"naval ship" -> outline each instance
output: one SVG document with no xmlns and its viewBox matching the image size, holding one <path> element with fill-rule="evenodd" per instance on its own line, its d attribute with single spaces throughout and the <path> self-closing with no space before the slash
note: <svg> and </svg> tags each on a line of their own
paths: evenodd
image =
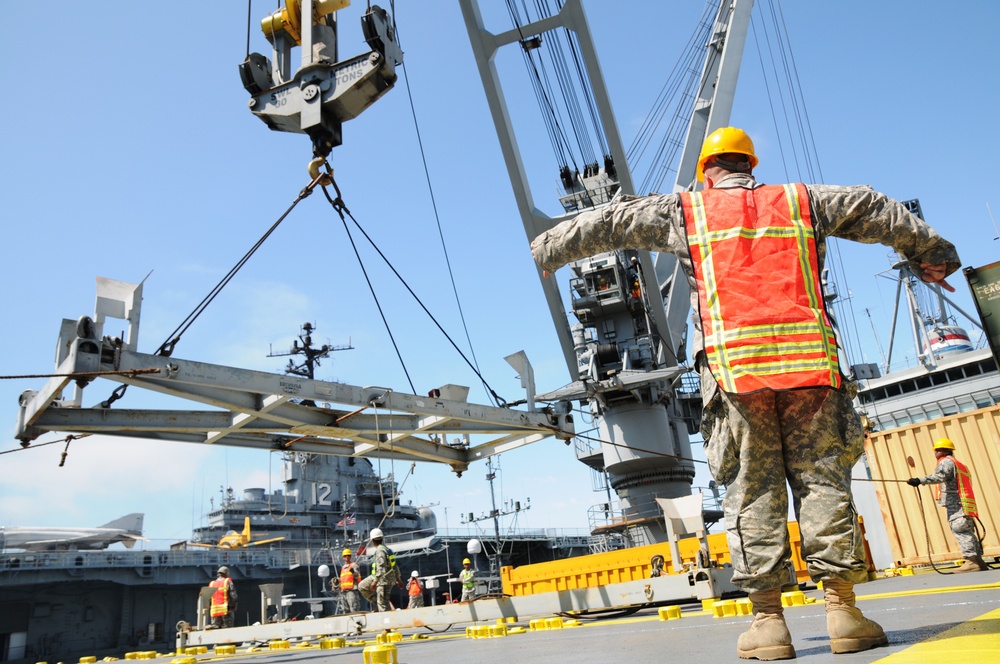
<svg viewBox="0 0 1000 664">
<path fill-rule="evenodd" d="M 0 620 L 3 624 L 3 652 L 23 655 L 4 659 L 53 660 L 83 652 L 102 655 L 172 646 L 178 623 L 195 619 L 199 591 L 215 578 L 218 567 L 228 566 L 240 597 L 236 625 L 303 619 L 344 612 L 327 576 L 337 577 L 344 548 L 351 548 L 366 575 L 372 562 L 364 549 L 369 529 L 380 526 L 405 575 L 416 569 L 427 587 L 426 604 L 446 603 L 458 589 L 454 579 L 464 557 L 472 558 L 479 573 L 482 594 L 498 590 L 496 565 L 521 565 L 588 553 L 588 533 L 546 529 L 513 531 L 499 539 L 478 529 L 439 531 L 432 508 L 401 503 L 398 483 L 391 477 L 379 477 L 369 460 L 287 452 L 283 460 L 283 485 L 272 492 L 252 487 L 244 490 L 241 498 L 230 488 L 206 515 L 206 525 L 195 528 L 191 540 L 175 543 L 167 550 L 109 548 L 101 550 L 5 551 L 0 554 Z M 396 607 L 406 607 L 405 590 L 395 589 L 391 600 Z M 271 606 L 261 606 L 261 585 L 273 594 Z M 480 542 L 478 555 L 470 552 L 469 542 Z M 249 522 L 248 539 L 238 539 Z"/>
</svg>

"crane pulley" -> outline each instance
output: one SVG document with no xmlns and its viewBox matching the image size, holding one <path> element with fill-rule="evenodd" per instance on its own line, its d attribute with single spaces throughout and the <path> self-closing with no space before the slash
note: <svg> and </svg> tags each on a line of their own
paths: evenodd
<svg viewBox="0 0 1000 664">
<path fill-rule="evenodd" d="M 373 4 L 361 19 L 364 38 L 372 51 L 337 62 L 337 29 L 336 12 L 350 5 L 349 0 L 286 0 L 285 7 L 261 20 L 262 31 L 273 47 L 272 60 L 259 53 L 250 53 L 239 67 L 243 86 L 251 96 L 248 105 L 252 113 L 258 117 L 272 130 L 308 134 L 312 140 L 315 159 L 309 173 L 315 178 L 321 165 L 332 149 L 342 143 L 342 123 L 359 115 L 392 88 L 397 78 L 396 67 L 402 63 L 402 52 L 395 38 L 395 31 L 387 11 Z M 297 46 L 301 48 L 301 66 L 293 73 L 291 65 L 292 49 Z"/>
</svg>

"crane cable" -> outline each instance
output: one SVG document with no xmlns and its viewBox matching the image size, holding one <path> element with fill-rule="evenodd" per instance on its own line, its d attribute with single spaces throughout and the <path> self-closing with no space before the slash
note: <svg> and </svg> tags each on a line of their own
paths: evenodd
<svg viewBox="0 0 1000 664">
<path fill-rule="evenodd" d="M 298 204 L 312 193 L 316 186 L 328 176 L 324 174 L 319 174 L 304 188 L 300 192 L 293 202 L 285 211 L 202 300 L 195 308 L 168 337 L 154 354 L 165 357 L 170 357 L 181 337 L 228 283 L 234 278 L 236 274 L 249 260 Z"/>
<path fill-rule="evenodd" d="M 439 237 L 445 262 L 459 314 L 472 358 L 472 364 L 478 373 L 479 370 L 478 361 L 469 331 L 461 301 L 458 293 L 456 281 L 443 231 L 435 194 L 431 179 L 419 124 L 416 113 L 407 71 L 405 65 L 402 67 L 405 86 L 407 93 L 417 141 L 419 148 L 430 200 L 436 223 Z M 402 50 L 398 27 L 396 23 L 395 0 L 390 0 L 390 6 L 392 13 L 394 30 L 397 42 Z M 492 400 L 492 393 L 484 383 L 487 393 Z M 494 404 L 498 403 L 494 400 Z"/>
<path fill-rule="evenodd" d="M 479 378 L 489 393 L 504 408 L 508 403 L 492 389 L 480 372 L 459 347 L 392 264 L 375 242 L 364 229 L 345 205 L 338 186 L 331 175 L 329 181 L 336 192 L 336 198 L 331 197 L 325 184 L 322 189 L 325 196 L 335 211 L 339 215 L 367 279 L 367 275 L 345 217 L 349 217 L 356 227 L 400 282 L 460 356 Z M 372 288 L 372 293 L 380 312 L 383 311 Z M 411 388 L 415 392 L 411 381 Z"/>
</svg>

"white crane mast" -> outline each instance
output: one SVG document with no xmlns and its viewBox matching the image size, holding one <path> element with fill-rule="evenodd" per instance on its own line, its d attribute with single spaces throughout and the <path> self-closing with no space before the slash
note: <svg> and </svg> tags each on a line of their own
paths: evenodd
<svg viewBox="0 0 1000 664">
<path fill-rule="evenodd" d="M 609 531 L 622 532 L 635 544 L 667 540 L 656 498 L 674 498 L 690 494 L 694 473 L 688 436 L 693 423 L 683 426 L 684 413 L 673 385 L 686 368 L 682 367 L 689 302 L 689 286 L 673 256 L 639 251 L 606 253 L 571 264 L 570 297 L 578 324 L 570 325 L 556 279 L 539 277 L 573 383 L 539 398 L 587 400 L 599 430 L 600 449 L 577 443 L 577 456 L 598 472 L 606 472 L 621 504 L 620 516 L 608 525 Z M 485 28 L 478 0 L 459 0 L 525 231 L 529 240 L 585 208 L 606 205 L 617 192 L 636 194 L 581 0 L 567 0 L 558 13 L 495 35 Z M 493 58 L 501 47 L 537 48 L 544 33 L 564 29 L 576 39 L 614 167 L 588 173 L 567 184 L 567 195 L 560 199 L 565 213 L 552 218 L 536 206 Z M 716 17 L 674 190 L 691 189 L 695 183 L 695 167 L 703 140 L 712 130 L 728 124 L 753 0 L 724 0 Z"/>
</svg>

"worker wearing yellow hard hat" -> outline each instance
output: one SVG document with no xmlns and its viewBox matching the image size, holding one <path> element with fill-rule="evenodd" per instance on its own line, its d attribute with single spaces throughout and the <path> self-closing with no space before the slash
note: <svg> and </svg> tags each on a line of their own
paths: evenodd
<svg viewBox="0 0 1000 664">
<path fill-rule="evenodd" d="M 345 548 L 342 552 L 342 556 L 344 561 L 339 578 L 339 585 L 344 603 L 343 610 L 346 613 L 361 612 L 361 598 L 358 589 L 361 579 L 360 569 L 356 563 L 352 561 L 352 552 L 350 548 Z"/>
<path fill-rule="evenodd" d="M 954 444 L 950 439 L 946 438 L 941 438 L 936 440 L 934 444 L 934 449 L 950 450 L 954 452 L 956 448 Z"/>
<path fill-rule="evenodd" d="M 958 573 L 974 572 L 990 569 L 983 557 L 982 543 L 979 538 L 975 519 L 978 515 L 970 470 L 966 465 L 954 458 L 956 447 L 950 438 L 939 438 L 932 444 L 937 461 L 935 472 L 922 478 L 911 478 L 907 481 L 911 486 L 918 487 L 923 484 L 934 484 L 937 504 L 945 508 L 949 524 L 965 560 L 963 564 L 954 571 Z"/>
<path fill-rule="evenodd" d="M 753 175 L 762 155 L 746 130 L 731 126 L 712 129 L 703 142 L 692 178 L 705 183 L 677 193 L 621 197 L 602 207 L 587 210 L 538 235 L 530 242 L 534 259 L 544 275 L 582 258 L 626 249 L 673 253 L 692 287 L 690 301 L 696 323 L 689 347 L 701 377 L 703 409 L 702 427 L 710 472 L 716 482 L 726 485 L 725 520 L 734 567 L 732 583 L 749 594 L 756 613 L 752 626 L 736 641 L 739 658 L 788 659 L 796 655 L 780 601 L 792 550 L 787 529 L 789 486 L 802 535 L 801 553 L 813 582 L 823 582 L 831 651 L 835 653 L 857 652 L 889 643 L 881 626 L 864 617 L 855 605 L 854 584 L 868 581 L 867 565 L 852 506 L 851 470 L 863 447 L 863 430 L 840 368 L 842 360 L 822 287 L 826 244 L 830 236 L 891 246 L 907 256 L 914 272 L 927 282 L 940 283 L 962 265 L 954 247 L 898 202 L 866 186 L 844 187 L 801 183 L 763 184 Z"/>
<path fill-rule="evenodd" d="M 463 569 L 459 574 L 459 581 L 462 585 L 462 591 L 461 600 L 462 602 L 475 600 L 476 590 L 475 572 L 471 567 L 471 561 L 468 557 L 462 560 Z"/>
<path fill-rule="evenodd" d="M 713 157 L 720 159 L 728 159 L 736 168 L 729 169 L 735 172 L 751 172 L 759 163 L 754 150 L 754 145 L 750 137 L 741 129 L 733 127 L 724 127 L 714 131 L 706 138 L 699 157 L 696 174 L 698 182 L 703 182 L 705 165 Z M 738 155 L 742 155 L 745 160 L 732 159 Z"/>
</svg>

